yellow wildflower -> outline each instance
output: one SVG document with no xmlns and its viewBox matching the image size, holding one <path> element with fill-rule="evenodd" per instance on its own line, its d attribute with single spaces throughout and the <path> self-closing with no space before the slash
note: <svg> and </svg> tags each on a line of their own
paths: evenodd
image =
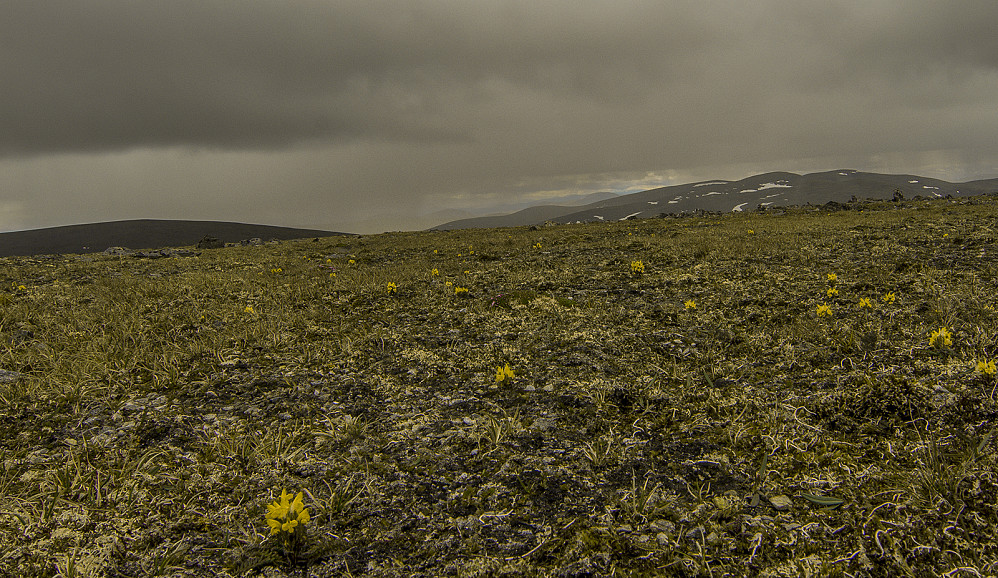
<svg viewBox="0 0 998 578">
<path fill-rule="evenodd" d="M 826 290 L 826 294 L 829 299 L 838 295 L 838 291 L 835 287 L 831 287 Z"/>
<path fill-rule="evenodd" d="M 252 314 L 256 313 L 251 305 L 247 305 L 244 310 L 244 313 Z"/>
<path fill-rule="evenodd" d="M 439 271 L 437 268 L 433 268 L 431 272 L 431 275 L 434 276 L 439 276 Z"/>
<path fill-rule="evenodd" d="M 507 379 L 515 378 L 515 375 L 508 363 L 506 363 L 505 366 L 498 366 L 496 369 L 496 382 L 501 382 Z"/>
<path fill-rule="evenodd" d="M 645 273 L 645 268 L 642 260 L 636 260 L 631 262 L 631 270 L 632 274 L 639 275 Z"/>
<path fill-rule="evenodd" d="M 816 313 L 818 317 L 828 316 L 832 316 L 832 311 L 830 307 L 826 304 L 822 304 L 817 307 Z"/>
<path fill-rule="evenodd" d="M 978 361 L 976 365 L 976 372 L 984 374 L 991 376 L 995 376 L 998 371 L 996 371 L 996 365 L 994 360 L 989 361 Z"/>
<path fill-rule="evenodd" d="M 837 274 L 835 273 L 828 273 L 827 276 L 827 281 L 830 283 L 835 283 L 837 280 Z"/>
<path fill-rule="evenodd" d="M 685 301 L 684 306 L 686 310 L 693 309 L 695 310 L 697 308 L 696 304 L 694 300 L 690 299 L 690 300 Z"/>
<path fill-rule="evenodd" d="M 387 291 L 389 295 L 393 295 L 397 294 L 397 285 L 393 282 L 389 282 L 387 285 Z"/>
<path fill-rule="evenodd" d="M 942 327 L 938 330 L 934 331 L 930 334 L 929 342 L 930 346 L 939 348 L 952 346 L 953 342 L 952 338 L 952 334 L 946 327 Z"/>
<path fill-rule="evenodd" d="M 894 292 L 887 292 L 882 298 L 883 303 L 892 304 L 895 302 L 896 298 Z"/>
<path fill-rule="evenodd" d="M 282 490 L 280 500 L 267 505 L 268 510 L 265 516 L 266 521 L 271 530 L 271 536 L 283 531 L 293 534 L 295 527 L 306 524 L 310 518 L 308 509 L 303 507 L 303 493 L 299 492 L 292 502 L 289 495 L 283 488 Z"/>
<path fill-rule="evenodd" d="M 859 307 L 862 308 L 872 308 L 872 305 L 869 299 L 870 298 L 861 298 L 859 301 Z"/>
</svg>

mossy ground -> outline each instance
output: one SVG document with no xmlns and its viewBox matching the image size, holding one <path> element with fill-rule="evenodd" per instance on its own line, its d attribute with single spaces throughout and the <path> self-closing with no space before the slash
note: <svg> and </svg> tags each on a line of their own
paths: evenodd
<svg viewBox="0 0 998 578">
<path fill-rule="evenodd" d="M 998 358 L 998 198 L 860 204 L 837 213 L 810 209 L 552 227 L 389 234 L 204 251 L 198 256 L 151 260 L 97 255 L 0 259 L 0 411 L 0 574 L 23 576 L 265 575 L 354 576 L 522 576 L 698 575 L 985 576 L 998 574 L 995 377 L 975 370 L 976 362 Z M 310 514 L 305 551 L 292 560 L 268 534 L 263 513 L 282 488 L 305 492 Z M 952 346 L 930 346 L 929 334 L 943 326 L 952 332 Z M 496 368 L 508 363 L 516 376 L 496 382 Z M 644 274 L 631 274 L 635 259 L 644 262 Z"/>
</svg>

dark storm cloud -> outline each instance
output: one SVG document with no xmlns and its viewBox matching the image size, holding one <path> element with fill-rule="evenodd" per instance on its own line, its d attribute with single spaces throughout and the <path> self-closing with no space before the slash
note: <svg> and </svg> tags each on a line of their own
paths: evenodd
<svg viewBox="0 0 998 578">
<path fill-rule="evenodd" d="M 367 137 L 412 139 L 467 138 L 468 126 L 450 126 L 448 116 L 454 107 L 471 107 L 493 96 L 484 85 L 493 81 L 532 85 L 541 90 L 601 97 L 622 91 L 645 74 L 657 76 L 668 61 L 661 58 L 662 48 L 689 50 L 706 38 L 671 29 L 662 9 L 619 10 L 599 3 L 589 8 L 576 3 L 506 4 L 489 9 L 478 3 L 308 2 L 303 3 L 190 1 L 144 2 L 96 0 L 13 4 L 0 25 L 4 87 L 0 93 L 2 151 L 13 153 L 172 145 L 235 147 L 281 146 L 308 140 Z"/>
<path fill-rule="evenodd" d="M 151 210 L 144 181 L 181 182 L 216 205 L 259 204 L 277 189 L 295 208 L 331 195 L 341 204 L 417 202 L 421 199 L 526 194 L 522 182 L 553 193 L 563 183 L 607 185 L 613 179 L 654 185 L 649 174 L 725 178 L 735 171 L 825 169 L 841 166 L 888 171 L 931 169 L 945 179 L 996 168 L 998 124 L 998 2 L 760 0 L 752 2 L 631 0 L 473 1 L 199 1 L 65 0 L 9 3 L 0 24 L 0 175 L 17 184 L 5 212 L 33 213 L 32 195 L 84 195 L 131 199 L 133 214 Z M 94 186 L 81 188 L 70 181 L 74 170 Z M 185 156 L 201 150 L 197 163 Z"/>
<path fill-rule="evenodd" d="M 749 126 L 766 114 L 817 115 L 853 104 L 889 108 L 901 103 L 924 109 L 958 100 L 972 105 L 976 97 L 959 89 L 996 70 L 998 6 L 995 2 L 757 2 L 732 8 L 730 3 L 594 2 L 226 2 L 208 0 L 155 2 L 77 1 L 19 2 L 9 6 L 0 29 L 4 86 L 0 93 L 0 150 L 12 154 L 172 145 L 216 147 L 279 147 L 307 141 L 366 138 L 428 140 L 481 138 L 497 112 L 517 120 L 531 111 L 585 100 L 599 106 L 588 113 L 620 116 L 620 107 L 685 117 L 709 131 L 708 119 Z M 681 119 L 659 123 L 692 131 Z M 654 133 L 656 118 L 646 118 Z"/>
</svg>

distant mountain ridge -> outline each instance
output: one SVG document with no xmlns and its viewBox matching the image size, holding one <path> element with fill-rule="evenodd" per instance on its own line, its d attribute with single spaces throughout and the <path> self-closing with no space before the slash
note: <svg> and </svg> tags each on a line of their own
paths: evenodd
<svg viewBox="0 0 998 578">
<path fill-rule="evenodd" d="M 204 236 L 211 236 L 225 242 L 236 242 L 252 238 L 285 240 L 302 238 L 334 236 L 344 234 L 328 231 L 230 222 L 140 219 L 64 226 L 13 232 L 0 233 L 0 257 L 46 254 L 81 253 L 101 252 L 109 247 L 118 246 L 134 249 L 153 249 L 196 245 Z"/>
<path fill-rule="evenodd" d="M 913 175 L 895 175 L 863 172 L 849 169 L 803 174 L 773 171 L 735 181 L 715 180 L 663 187 L 627 194 L 581 206 L 562 206 L 552 205 L 532 207 L 506 215 L 462 219 L 441 224 L 433 229 L 482 228 L 533 225 L 545 222 L 566 223 L 620 220 L 631 217 L 640 218 L 694 211 L 729 212 L 755 209 L 759 206 L 823 205 L 829 202 L 846 202 L 855 197 L 867 199 L 891 199 L 897 189 L 907 198 L 922 197 L 966 196 L 998 192 L 998 178 L 956 183 Z"/>
</svg>

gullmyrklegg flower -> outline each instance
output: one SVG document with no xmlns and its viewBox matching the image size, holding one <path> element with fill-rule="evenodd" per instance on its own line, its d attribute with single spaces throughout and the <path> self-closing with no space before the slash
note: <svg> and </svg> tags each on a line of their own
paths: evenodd
<svg viewBox="0 0 998 578">
<path fill-rule="evenodd" d="M 505 366 L 498 366 L 496 373 L 496 382 L 501 382 L 507 379 L 515 378 L 515 374 L 508 363 L 506 363 Z"/>
<path fill-rule="evenodd" d="M 946 327 L 942 327 L 938 330 L 931 332 L 929 342 L 930 346 L 940 348 L 952 346 L 953 342 L 952 338 L 952 334 Z"/>
<path fill-rule="evenodd" d="M 271 530 L 271 536 L 284 532 L 292 535 L 297 526 L 306 524 L 310 518 L 308 509 L 303 506 L 303 493 L 299 492 L 292 502 L 286 490 L 282 489 L 280 500 L 267 505 L 268 510 L 265 516 L 266 521 Z"/>
</svg>

